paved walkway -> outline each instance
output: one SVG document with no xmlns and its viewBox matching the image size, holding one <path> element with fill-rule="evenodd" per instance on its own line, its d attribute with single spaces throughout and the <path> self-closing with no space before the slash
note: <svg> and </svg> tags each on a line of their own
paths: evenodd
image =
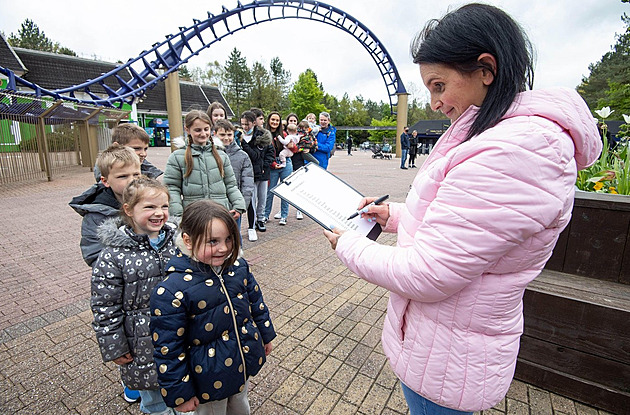
<svg viewBox="0 0 630 415">
<path fill-rule="evenodd" d="M 89 169 L 76 167 L 48 182 L 26 183 L 0 186 L 0 207 L 3 236 L 0 240 L 0 414 L 140 414 L 139 406 L 127 404 L 122 398 L 118 372 L 114 364 L 103 364 L 90 324 L 92 317 L 89 309 L 90 271 L 82 260 L 78 246 L 81 219 L 67 204 L 72 196 L 79 194 L 94 182 Z M 338 261 L 319 227 L 310 220 L 295 221 L 295 210 L 291 208 L 288 226 L 281 227 L 273 220 L 257 242 L 244 241 L 245 254 L 265 294 L 278 335 L 268 362 L 259 375 L 252 379 L 250 398 L 253 415 L 300 414 L 408 414 L 400 387 L 385 360 L 380 342 L 380 334 L 388 296 L 385 290 L 359 280 Z M 399 160 L 372 160 L 370 152 L 356 151 L 352 157 L 340 150 L 331 160 L 329 169 L 365 194 L 376 195 L 389 193 L 393 201 L 403 201 L 416 170 L 399 170 Z M 606 413 L 515 380 L 505 400 L 484 414 L 551 414 L 602 415 Z M 148 159 L 163 169 L 169 152 L 167 148 L 151 148 Z M 379 238 L 380 243 L 395 244 L 395 236 L 384 234 Z M 273 213 L 278 211 L 277 201 Z"/>
</svg>

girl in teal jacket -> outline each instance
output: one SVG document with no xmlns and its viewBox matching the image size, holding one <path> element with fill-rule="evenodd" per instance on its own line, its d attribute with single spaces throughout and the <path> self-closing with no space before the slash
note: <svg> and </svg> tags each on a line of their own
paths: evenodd
<svg viewBox="0 0 630 415">
<path fill-rule="evenodd" d="M 238 188 L 236 180 L 229 158 L 225 152 L 216 150 L 211 139 L 211 122 L 206 113 L 194 109 L 185 118 L 185 128 L 188 138 L 186 147 L 177 150 L 170 155 L 167 164 L 164 175 L 164 184 L 168 187 L 171 199 L 170 214 L 174 216 L 181 216 L 185 206 L 197 200 L 210 199 L 224 206 L 236 220 L 246 210 L 245 202 Z"/>
</svg>

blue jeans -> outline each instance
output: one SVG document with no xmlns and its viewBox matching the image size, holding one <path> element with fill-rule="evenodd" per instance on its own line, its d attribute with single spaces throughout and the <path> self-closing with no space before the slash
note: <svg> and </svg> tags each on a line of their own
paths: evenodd
<svg viewBox="0 0 630 415">
<path fill-rule="evenodd" d="M 293 171 L 292 163 L 290 158 L 287 158 L 286 162 L 286 166 L 281 169 L 273 169 L 270 171 L 269 190 L 267 193 L 267 196 L 265 210 L 265 217 L 269 218 L 272 209 L 274 194 L 270 190 L 278 184 L 279 180 L 283 180 L 287 178 Z M 287 218 L 288 214 L 289 206 L 288 202 L 281 200 L 281 218 Z"/>
<path fill-rule="evenodd" d="M 474 412 L 465 412 L 452 409 L 441 406 L 423 397 L 407 387 L 404 383 L 401 382 L 401 386 L 406 400 L 410 410 L 410 415 L 472 415 Z"/>
<path fill-rule="evenodd" d="M 161 394 L 159 390 L 139 390 L 140 396 L 141 396 L 140 409 L 142 412 L 152 414 L 158 414 L 166 412 L 168 408 L 165 403 Z"/>
<path fill-rule="evenodd" d="M 404 167 L 407 158 L 408 152 L 410 150 L 406 149 L 402 149 L 401 160 L 401 166 L 399 167 Z"/>
</svg>

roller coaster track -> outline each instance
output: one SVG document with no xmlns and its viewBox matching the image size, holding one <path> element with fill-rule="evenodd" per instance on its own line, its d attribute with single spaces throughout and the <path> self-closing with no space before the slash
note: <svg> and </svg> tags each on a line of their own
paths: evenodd
<svg viewBox="0 0 630 415">
<path fill-rule="evenodd" d="M 38 97 L 47 96 L 57 99 L 102 106 L 121 108 L 124 103 L 132 104 L 135 98 L 140 98 L 150 89 L 199 53 L 227 36 L 254 25 L 284 19 L 306 19 L 323 23 L 342 30 L 356 38 L 368 52 L 376 64 L 386 85 L 390 105 L 393 113 L 398 100 L 397 94 L 406 92 L 392 58 L 377 37 L 360 21 L 339 9 L 319 1 L 307 0 L 255 0 L 251 3 L 243 5 L 239 0 L 236 8 L 229 10 L 223 5 L 222 13 L 215 16 L 209 12 L 205 21 L 194 19 L 191 27 L 180 27 L 178 33 L 166 36 L 166 40 L 153 44 L 151 49 L 143 52 L 137 57 L 94 79 L 64 89 L 48 90 L 17 76 L 9 69 L 0 67 L 0 72 L 8 78 L 8 90 L 17 91 L 18 85 L 32 89 L 29 93 Z M 89 89 L 97 84 L 105 90 L 108 96 L 104 98 L 94 93 Z M 86 93 L 89 98 L 75 96 L 77 92 Z M 118 89 L 111 88 L 110 85 L 119 85 Z"/>
</svg>

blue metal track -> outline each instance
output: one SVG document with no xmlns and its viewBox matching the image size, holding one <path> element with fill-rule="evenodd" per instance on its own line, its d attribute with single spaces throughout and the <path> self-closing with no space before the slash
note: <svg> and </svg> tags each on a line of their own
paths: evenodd
<svg viewBox="0 0 630 415">
<path fill-rule="evenodd" d="M 209 12 L 206 20 L 193 19 L 193 25 L 189 27 L 180 27 L 180 32 L 166 36 L 166 40 L 154 44 L 150 50 L 144 51 L 137 57 L 95 79 L 68 88 L 48 90 L 18 77 L 9 69 L 0 67 L 0 72 L 8 77 L 8 90 L 17 91 L 18 85 L 32 89 L 32 94 L 38 97 L 49 96 L 58 99 L 96 105 L 121 108 L 124 103 L 131 104 L 136 98 L 140 98 L 150 89 L 199 53 L 227 36 L 257 24 L 284 19 L 306 19 L 320 22 L 342 30 L 357 39 L 368 52 L 376 64 L 386 86 L 392 113 L 397 102 L 397 94 L 406 92 L 392 58 L 377 37 L 364 25 L 355 18 L 339 9 L 319 1 L 307 0 L 255 0 L 251 3 L 243 5 L 239 0 L 236 8 L 229 10 L 223 5 L 221 14 L 215 16 Z M 108 94 L 108 98 L 101 98 L 89 90 L 93 85 L 100 85 Z M 113 79 L 120 87 L 115 90 L 104 83 Z M 91 99 L 76 98 L 76 92 L 86 93 Z"/>
</svg>

